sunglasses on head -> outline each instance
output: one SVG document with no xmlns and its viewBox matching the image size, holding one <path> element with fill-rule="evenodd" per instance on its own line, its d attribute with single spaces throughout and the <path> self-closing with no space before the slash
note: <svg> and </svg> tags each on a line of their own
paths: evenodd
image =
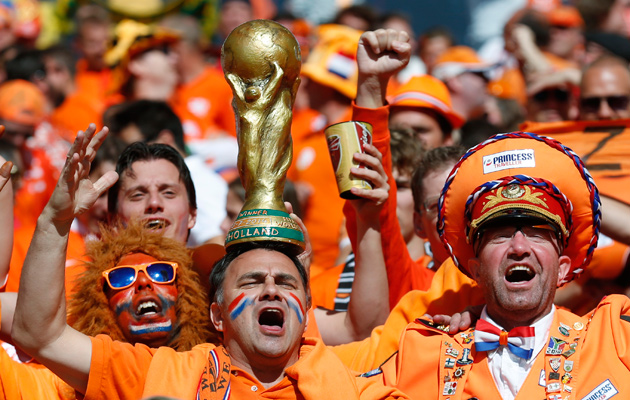
<svg viewBox="0 0 630 400">
<path fill-rule="evenodd" d="M 551 89 L 543 90 L 533 95 L 532 99 L 539 103 L 543 103 L 552 98 L 560 102 L 564 102 L 568 101 L 569 97 L 569 91 L 562 89 L 557 88 Z"/>
<path fill-rule="evenodd" d="M 625 95 L 619 95 L 617 96 L 593 97 L 587 97 L 581 98 L 580 103 L 582 111 L 594 113 L 598 111 L 600 107 L 602 101 L 605 101 L 612 110 L 617 111 L 621 111 L 626 110 L 630 101 L 630 97 Z"/>
<path fill-rule="evenodd" d="M 103 277 L 108 284 L 110 288 L 118 290 L 127 288 L 134 284 L 137 279 L 138 273 L 140 271 L 144 272 L 147 277 L 154 283 L 161 284 L 167 284 L 171 283 L 175 280 L 178 263 L 174 262 L 158 261 L 154 262 L 136 265 L 120 265 L 102 272 Z"/>
</svg>

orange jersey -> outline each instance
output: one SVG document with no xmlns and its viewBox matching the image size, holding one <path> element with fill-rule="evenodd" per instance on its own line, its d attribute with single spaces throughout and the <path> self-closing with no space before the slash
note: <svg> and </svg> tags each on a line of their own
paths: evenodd
<svg viewBox="0 0 630 400">
<path fill-rule="evenodd" d="M 36 362 L 24 363 L 20 363 L 10 358 L 4 349 L 0 347 L 0 398 L 7 400 L 25 400 L 34 399 L 67 400 L 73 400 L 77 398 L 74 390 L 49 370 Z"/>
<path fill-rule="evenodd" d="M 209 65 L 196 79 L 178 86 L 170 102 L 174 112 L 180 117 L 184 129 L 185 139 L 187 143 L 205 139 L 217 134 L 226 133 L 236 137 L 235 116 L 231 105 L 232 97 L 232 92 L 222 73 Z"/>
<path fill-rule="evenodd" d="M 73 142 L 78 131 L 86 129 L 91 122 L 98 126 L 102 125 L 102 115 L 105 109 L 105 105 L 104 101 L 91 93 L 85 92 L 77 92 L 67 97 L 61 105 L 53 110 L 49 118 L 50 123 L 58 135 L 70 143 Z"/>
<path fill-rule="evenodd" d="M 95 71 L 89 70 L 85 60 L 82 59 L 77 62 L 75 80 L 78 92 L 91 95 L 96 100 L 104 101 L 112 84 L 112 71 L 109 69 L 103 69 L 99 71 Z"/>
<path fill-rule="evenodd" d="M 544 332 L 550 343 L 538 353 L 529 373 L 516 396 L 516 400 L 551 398 L 592 399 L 608 399 L 619 393 L 630 393 L 630 299 L 624 296 L 614 295 L 604 299 L 591 316 L 581 317 L 564 310 L 557 309 L 549 332 Z M 385 383 L 400 388 L 412 398 L 433 399 L 467 399 L 475 397 L 480 399 L 501 398 L 488 366 L 487 352 L 475 352 L 473 329 L 452 336 L 426 323 L 419 321 L 410 324 L 404 332 L 398 353 L 382 366 L 382 378 Z M 464 357 L 464 350 L 470 351 L 468 357 L 473 363 L 454 364 Z M 561 325 L 569 327 L 568 333 L 562 334 Z M 554 377 L 549 373 L 560 372 Z M 453 375 L 459 370 L 458 376 Z"/>
<path fill-rule="evenodd" d="M 211 344 L 202 344 L 194 347 L 191 351 L 179 353 L 170 348 L 151 349 L 143 345 L 132 346 L 126 343 L 112 341 L 108 336 L 100 335 L 92 339 L 92 355 L 86 399 L 92 398 L 97 399 L 142 398 L 155 395 L 168 396 L 184 399 L 192 399 L 196 398 L 203 371 L 210 361 L 210 351 L 216 347 Z M 304 339 L 301 347 L 299 360 L 285 370 L 285 376 L 279 383 L 267 389 L 253 377 L 230 365 L 229 360 L 214 370 L 221 371 L 224 367 L 231 371 L 229 377 L 233 398 L 322 399 L 393 399 L 406 397 L 397 391 L 365 378 L 358 378 L 349 370 L 317 339 Z"/>
</svg>

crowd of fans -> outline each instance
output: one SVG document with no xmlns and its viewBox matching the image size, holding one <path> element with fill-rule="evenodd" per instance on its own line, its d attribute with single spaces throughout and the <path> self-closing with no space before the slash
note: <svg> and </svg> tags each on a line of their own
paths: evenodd
<svg viewBox="0 0 630 400">
<path fill-rule="evenodd" d="M 429 27 L 417 34 L 405 13 L 380 13 L 366 4 L 337 9 L 330 23 L 318 23 L 301 1 L 289 2 L 280 10 L 272 1 L 224 0 L 217 7 L 219 23 L 211 39 L 197 17 L 175 11 L 148 22 L 124 18 L 97 4 L 81 4 L 74 16 L 74 30 L 68 39 L 42 49 L 36 46 L 37 31 L 25 29 L 15 6 L 0 3 L 0 126 L 0 160 L 11 162 L 0 168 L 0 176 L 9 182 L 0 193 L 0 221 L 7 223 L 0 239 L 0 282 L 3 291 L 0 366 L 29 359 L 11 346 L 7 331 L 27 254 L 40 218 L 74 152 L 78 133 L 92 124 L 110 129 L 90 161 L 89 181 L 109 181 L 117 171 L 119 180 L 72 220 L 65 257 L 65 288 L 69 303 L 68 323 L 87 335 L 108 334 L 117 340 L 188 350 L 198 343 L 219 341 L 206 316 L 190 318 L 201 307 L 208 308 L 217 289 L 208 280 L 214 262 L 224 255 L 223 240 L 246 199 L 237 166 L 238 144 L 231 90 L 221 69 L 220 44 L 236 26 L 256 18 L 274 19 L 292 32 L 301 46 L 302 70 L 292 118 L 293 159 L 284 196 L 307 231 L 311 250 L 306 261 L 310 284 L 309 332 L 333 346 L 368 338 L 373 328 L 388 322 L 379 343 L 348 367 L 363 372 L 379 366 L 392 352 L 406 323 L 425 314 L 453 314 L 485 301 L 473 277 L 460 274 L 438 234 L 439 197 L 453 167 L 466 151 L 500 132 L 525 131 L 553 137 L 574 150 L 592 172 L 603 202 L 602 235 L 583 274 L 555 292 L 555 306 L 583 315 L 596 307 L 604 295 L 630 293 L 630 236 L 626 205 L 630 186 L 630 26 L 630 5 L 624 0 L 527 1 L 503 24 L 501 46 L 479 46 L 479 51 L 456 43 L 448 27 Z M 143 266 L 160 259 L 178 262 L 177 288 L 144 300 L 143 307 L 156 314 L 173 307 L 172 319 L 182 321 L 179 338 L 129 333 L 120 314 L 90 311 L 116 303 L 111 275 L 104 286 L 100 274 L 143 248 Z M 374 168 L 374 191 L 382 194 L 378 206 L 369 212 L 339 197 L 324 132 L 327 126 L 352 119 L 368 121 L 374 126 L 374 150 L 369 150 L 366 163 Z M 409 47 L 408 58 L 385 79 L 380 96 L 367 96 L 365 50 L 374 61 L 382 57 L 367 46 L 364 32 L 398 32 Z M 385 269 L 371 268 L 368 253 L 360 247 L 377 219 Z M 8 399 L 17 383 L 0 373 L 0 382 Z M 60 394 L 70 388 L 50 374 Z M 152 279 L 145 266 L 146 277 L 136 269 L 136 282 Z M 389 49 L 392 58 L 405 51 Z M 119 237 L 114 230 L 132 230 Z"/>
</svg>

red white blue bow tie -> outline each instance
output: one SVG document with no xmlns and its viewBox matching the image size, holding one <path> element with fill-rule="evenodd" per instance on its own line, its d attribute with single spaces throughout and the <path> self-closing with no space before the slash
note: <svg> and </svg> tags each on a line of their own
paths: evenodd
<svg viewBox="0 0 630 400">
<path fill-rule="evenodd" d="M 535 339 L 535 328 L 526 326 L 514 328 L 508 332 L 501 330 L 487 321 L 481 319 L 477 322 L 474 334 L 476 352 L 493 350 L 501 346 L 507 346 L 509 351 L 515 355 L 526 360 L 530 359 L 532 355 Z"/>
</svg>

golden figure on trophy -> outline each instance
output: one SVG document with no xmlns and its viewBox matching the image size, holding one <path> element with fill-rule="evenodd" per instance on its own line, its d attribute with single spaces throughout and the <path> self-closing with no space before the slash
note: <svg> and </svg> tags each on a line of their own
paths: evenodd
<svg viewBox="0 0 630 400">
<path fill-rule="evenodd" d="M 298 43 L 289 30 L 276 22 L 265 20 L 254 20 L 243 24 L 233 30 L 223 44 L 221 60 L 225 76 L 232 89 L 234 97 L 233 105 L 236 116 L 239 149 L 238 162 L 239 173 L 246 192 L 245 203 L 238 217 L 226 236 L 226 251 L 235 244 L 253 241 L 278 241 L 290 244 L 296 254 L 304 249 L 304 238 L 301 230 L 288 214 L 282 198 L 287 172 L 292 160 L 292 141 L 290 131 L 292 116 L 292 109 L 300 82 L 301 55 Z"/>
</svg>

